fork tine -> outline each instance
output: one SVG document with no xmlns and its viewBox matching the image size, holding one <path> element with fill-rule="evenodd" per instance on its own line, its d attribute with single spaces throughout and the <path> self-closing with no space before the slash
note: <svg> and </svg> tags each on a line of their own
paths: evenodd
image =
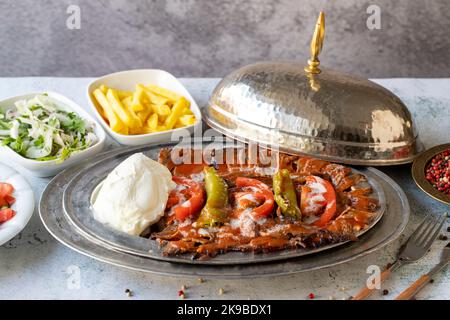
<svg viewBox="0 0 450 320">
<path fill-rule="evenodd" d="M 420 233 L 421 233 L 423 228 L 427 221 L 430 216 L 431 215 L 427 215 L 422 221 L 420 224 L 413 233 L 410 237 L 408 241 L 415 241 Z"/>
<path fill-rule="evenodd" d="M 432 244 L 433 243 L 440 232 L 441 230 L 442 224 L 439 225 L 439 226 L 432 235 L 427 241 L 424 246 L 426 248 L 430 248 Z"/>
<path fill-rule="evenodd" d="M 445 221 L 446 215 L 446 214 L 439 216 L 438 222 L 424 240 L 424 246 L 425 248 L 429 248 L 436 238 L 440 232 L 441 229 Z"/>
<path fill-rule="evenodd" d="M 440 216 L 432 216 L 430 220 L 427 225 L 418 237 L 416 241 L 416 243 L 420 245 L 421 244 L 425 241 L 428 235 L 429 235 L 439 222 Z"/>
</svg>

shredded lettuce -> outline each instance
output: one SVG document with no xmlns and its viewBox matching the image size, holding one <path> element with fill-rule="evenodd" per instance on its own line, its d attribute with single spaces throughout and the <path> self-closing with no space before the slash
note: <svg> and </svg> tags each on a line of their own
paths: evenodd
<svg viewBox="0 0 450 320">
<path fill-rule="evenodd" d="M 81 151 L 93 145 L 97 142 L 97 138 L 94 132 L 94 124 L 86 121 L 74 112 L 67 112 L 68 108 L 58 101 L 50 97 L 46 94 L 40 94 L 29 100 L 21 100 L 16 102 L 15 106 L 0 114 L 0 145 L 7 146 L 24 157 L 40 161 L 56 160 L 62 162 L 69 158 L 71 154 Z"/>
</svg>

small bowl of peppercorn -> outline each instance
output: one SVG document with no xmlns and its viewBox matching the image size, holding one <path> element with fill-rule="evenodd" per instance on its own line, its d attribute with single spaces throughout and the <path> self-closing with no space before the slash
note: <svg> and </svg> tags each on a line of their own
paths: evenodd
<svg viewBox="0 0 450 320">
<path fill-rule="evenodd" d="M 450 206 L 450 143 L 433 147 L 420 154 L 414 161 L 412 167 L 412 173 L 415 183 L 426 193 L 433 198 Z"/>
</svg>

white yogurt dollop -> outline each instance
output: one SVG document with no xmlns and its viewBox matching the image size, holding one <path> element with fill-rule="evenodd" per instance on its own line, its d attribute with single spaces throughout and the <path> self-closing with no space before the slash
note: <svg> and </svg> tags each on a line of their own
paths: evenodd
<svg viewBox="0 0 450 320">
<path fill-rule="evenodd" d="M 107 177 L 103 182 L 97 196 L 92 204 L 95 219 L 104 224 L 106 224 L 117 230 L 133 235 L 140 235 L 146 228 L 155 223 L 164 215 L 164 211 L 170 191 L 175 187 L 170 171 L 163 165 L 145 156 L 140 152 L 129 157 L 116 167 Z"/>
</svg>

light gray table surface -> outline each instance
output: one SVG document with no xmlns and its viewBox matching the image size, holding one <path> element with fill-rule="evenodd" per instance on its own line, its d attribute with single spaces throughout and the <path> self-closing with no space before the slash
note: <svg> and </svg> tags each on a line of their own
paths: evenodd
<svg viewBox="0 0 450 320">
<path fill-rule="evenodd" d="M 208 279 L 200 284 L 196 279 L 159 276 L 125 269 L 97 261 L 71 250 L 58 242 L 46 231 L 38 215 L 37 206 L 40 196 L 49 179 L 37 178 L 25 175 L 35 191 L 36 209 L 29 223 L 21 233 L 0 248 L 0 299 L 178 299 L 178 292 L 183 284 L 187 286 L 186 298 L 201 299 L 307 299 L 309 293 L 314 293 L 317 299 L 342 299 L 354 294 L 366 283 L 368 265 L 377 265 L 382 267 L 393 260 L 402 239 L 410 233 L 426 213 L 436 214 L 450 211 L 449 207 L 433 200 L 421 192 L 415 185 L 410 174 L 410 165 L 381 169 L 396 181 L 406 192 L 412 209 L 410 221 L 404 233 L 398 240 L 379 251 L 351 262 L 321 270 L 285 276 L 237 280 L 224 280 Z M 376 82 L 390 89 L 402 99 L 412 112 L 422 140 L 427 148 L 438 144 L 450 142 L 450 79 L 377 79 Z M 59 92 L 89 110 L 85 90 L 91 78 L 59 78 L 38 77 L 34 78 L 0 78 L 0 99 L 28 92 L 49 90 Z M 422 274 L 427 272 L 438 260 L 441 250 L 447 242 L 437 240 L 426 257 L 417 263 L 406 266 L 394 274 L 383 286 L 390 294 L 384 295 L 378 290 L 373 299 L 392 299 Z M 418 295 L 418 299 L 450 299 L 450 269 L 446 268 Z M 181 79 L 201 108 L 206 105 L 208 98 L 218 79 L 189 79 Z M 108 138 L 108 149 L 119 146 Z M 125 289 L 130 289 L 135 294 L 130 298 L 125 293 Z M 79 269 L 79 282 L 73 280 Z M 224 289 L 224 294 L 219 294 L 220 288 Z"/>
</svg>

